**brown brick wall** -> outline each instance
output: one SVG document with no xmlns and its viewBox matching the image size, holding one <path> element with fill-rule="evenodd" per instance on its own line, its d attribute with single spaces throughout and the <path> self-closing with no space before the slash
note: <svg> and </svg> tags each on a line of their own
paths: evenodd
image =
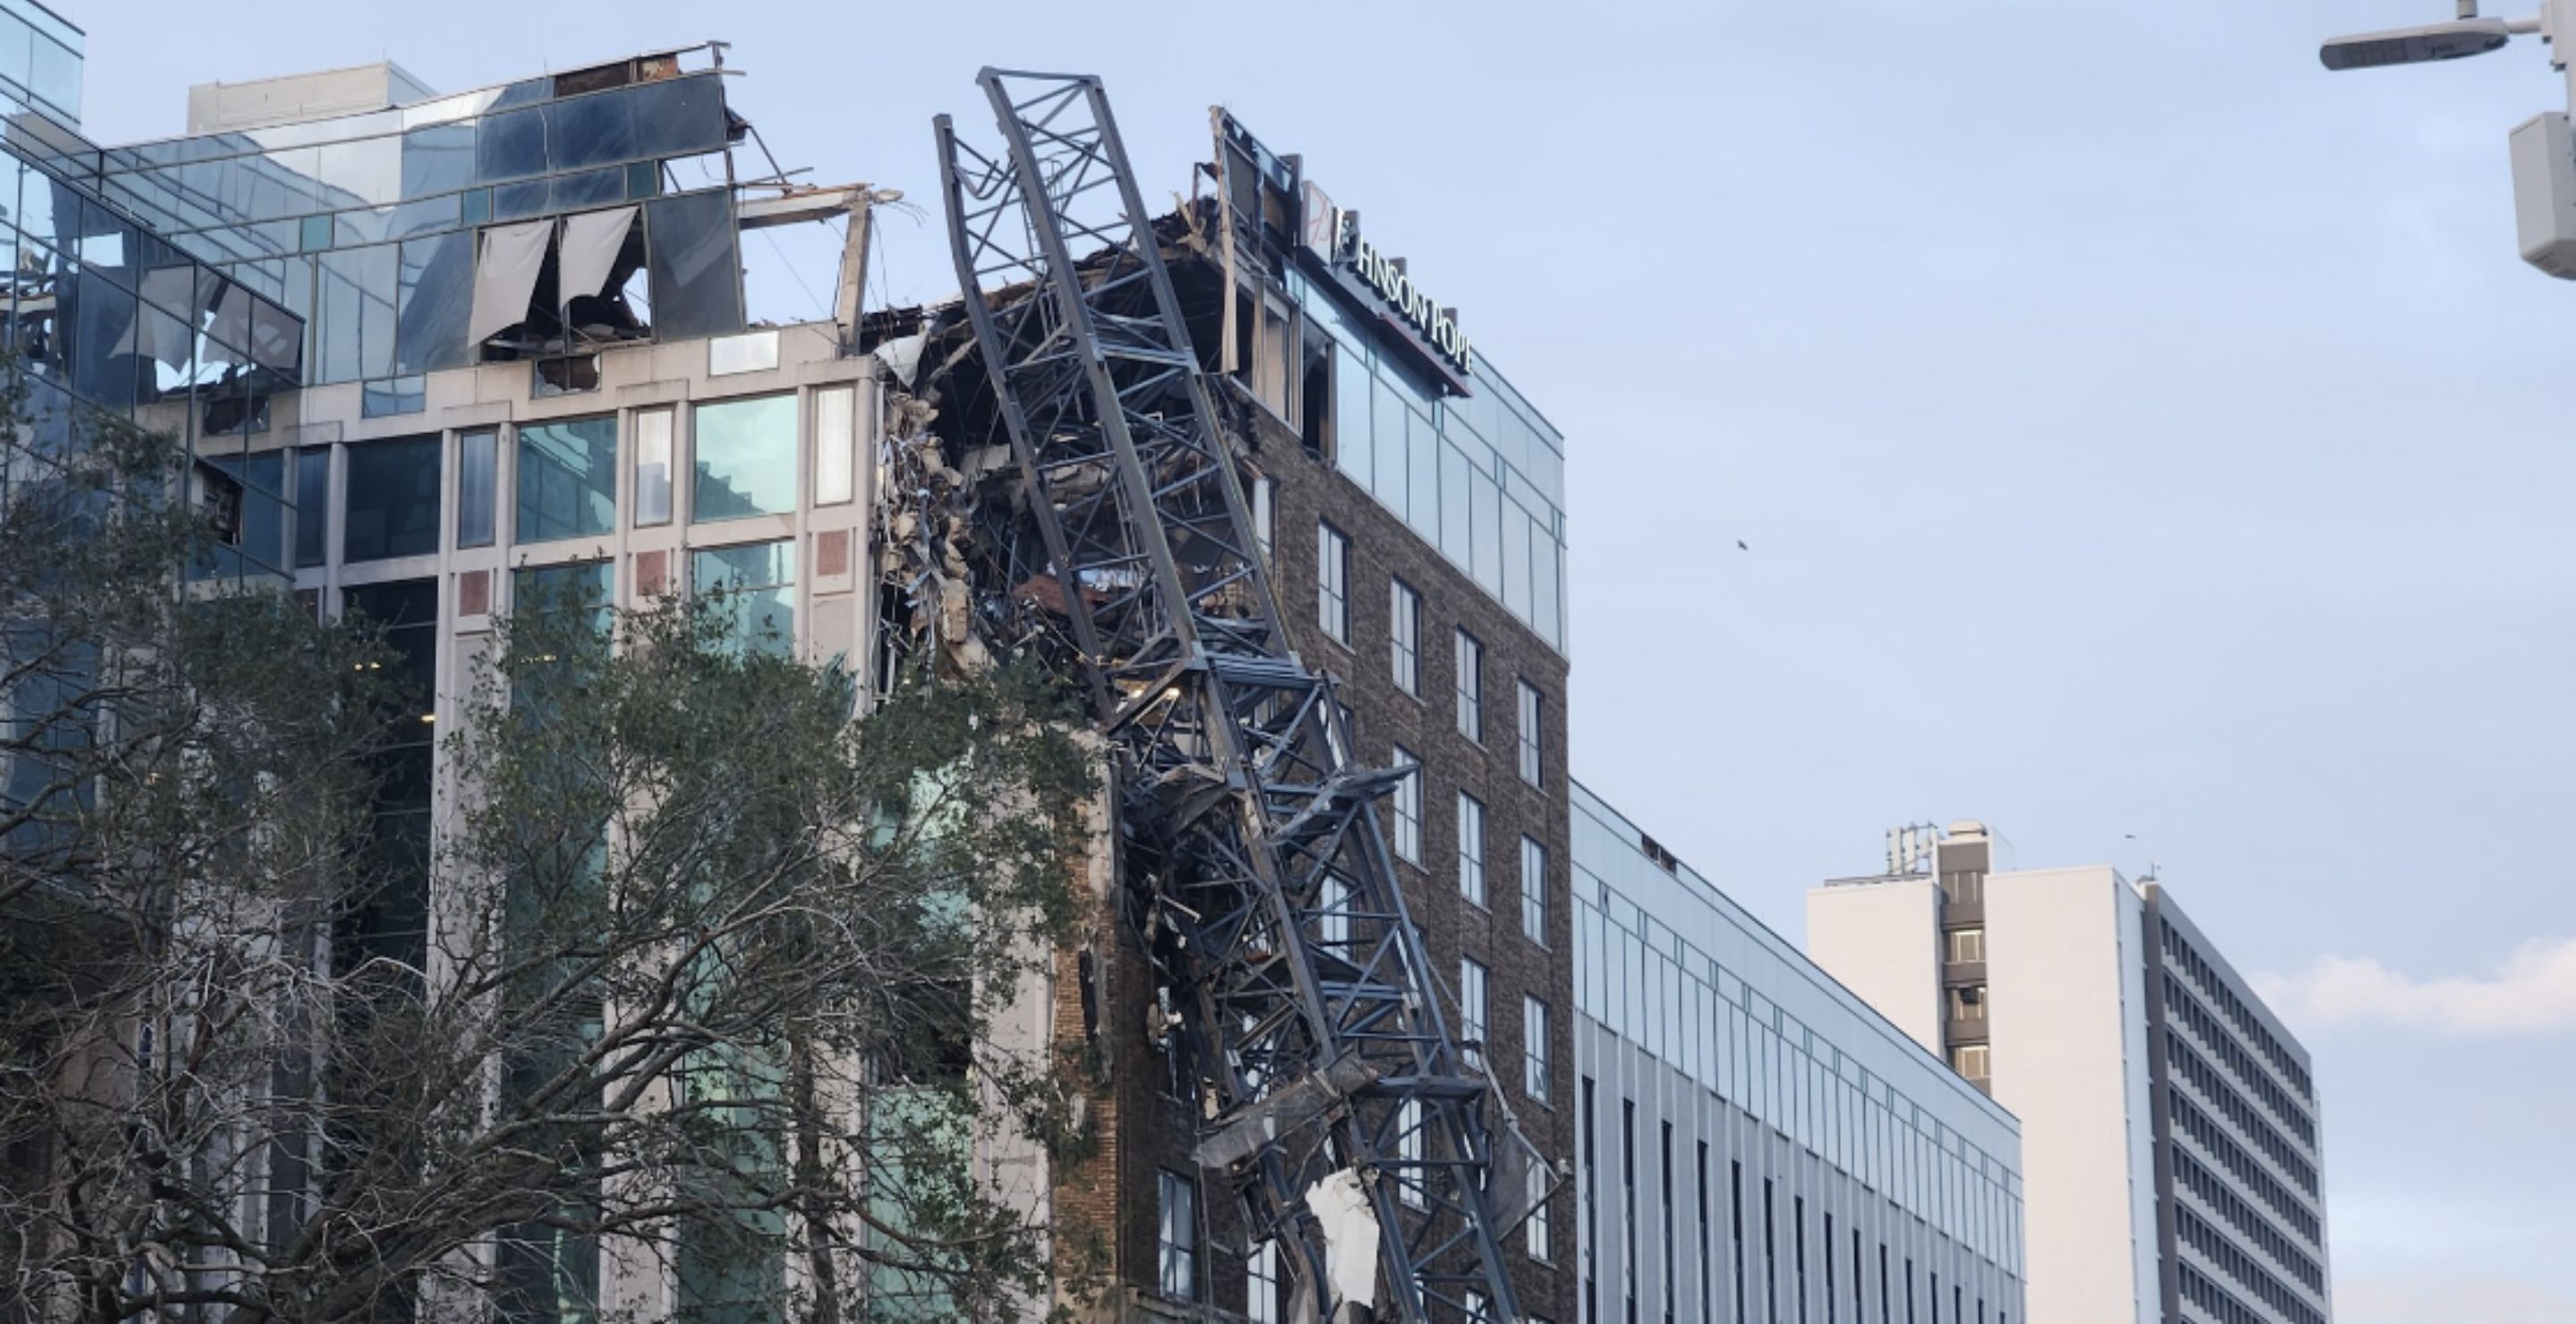
<svg viewBox="0 0 2576 1324">
<path fill-rule="evenodd" d="M 1264 416 L 1254 460 L 1275 483 L 1273 583 L 1282 613 L 1308 666 L 1334 674 L 1352 714 L 1358 759 L 1383 766 L 1399 744 L 1423 761 L 1424 773 L 1421 864 L 1396 864 L 1411 912 L 1426 935 L 1432 961 L 1454 997 L 1460 956 L 1473 956 L 1489 969 L 1487 1054 L 1493 1073 L 1527 1134 L 1552 1164 L 1572 1159 L 1574 1140 L 1569 807 L 1565 759 L 1567 662 L 1451 562 L 1351 480 L 1304 451 L 1293 433 Z M 1506 1240 L 1524 1312 L 1560 1322 L 1574 1319 L 1574 1215 L 1570 1185 L 1553 1204 L 1550 1264 L 1527 1263 L 1519 1231 Z M 1348 538 L 1349 644 L 1326 638 L 1317 618 L 1318 521 L 1328 521 Z M 1396 686 L 1391 661 L 1391 580 L 1399 576 L 1420 595 L 1419 698 Z M 1465 901 L 1458 882 L 1457 795 L 1462 789 L 1485 805 L 1485 909 Z M 1482 743 L 1456 730 L 1454 632 L 1461 627 L 1482 643 Z M 1552 1108 L 1523 1093 L 1523 994 L 1548 1004 Z M 1547 852 L 1547 944 L 1543 947 L 1522 934 L 1519 840 L 1525 834 L 1542 842 Z M 1543 790 L 1519 778 L 1517 685 L 1523 679 L 1541 691 Z"/>
</svg>

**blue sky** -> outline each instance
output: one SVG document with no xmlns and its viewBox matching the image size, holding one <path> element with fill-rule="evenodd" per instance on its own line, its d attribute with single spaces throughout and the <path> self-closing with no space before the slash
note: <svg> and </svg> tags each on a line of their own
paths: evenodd
<svg viewBox="0 0 2576 1324">
<path fill-rule="evenodd" d="M 1887 825 L 1977 816 L 2000 828 L 2024 865 L 2150 862 L 2241 969 L 2262 974 L 2316 1056 L 2324 1103 L 2338 1315 L 2347 1324 L 2576 1322 L 2576 891 L 2567 880 L 2576 841 L 2576 419 L 2570 417 L 2576 291 L 2516 259 L 2505 133 L 2565 95 L 2534 42 L 2452 66 L 2327 76 L 2313 56 L 2319 35 L 2447 17 L 2449 0 L 1773 4 L 1111 6 L 358 5 L 280 0 L 228 13 L 145 0 L 72 0 L 90 35 L 89 128 L 111 143 L 179 132 L 186 86 L 392 58 L 443 90 L 718 36 L 750 77 L 735 99 L 780 157 L 820 181 L 873 180 L 935 207 L 930 115 L 983 122 L 971 76 L 982 63 L 1103 73 L 1149 190 L 1184 189 L 1218 101 L 1307 167 L 1460 312 L 1476 343 L 1570 436 L 1575 772 L 1784 932 L 1797 934 L 1806 885 L 1875 867 Z M 879 302 L 937 298 L 952 287 L 933 216 L 888 221 Z M 765 274 L 754 295 L 776 316 L 813 316 L 810 292 Z M 788 239 L 782 256 L 827 274 L 829 241 Z"/>
</svg>

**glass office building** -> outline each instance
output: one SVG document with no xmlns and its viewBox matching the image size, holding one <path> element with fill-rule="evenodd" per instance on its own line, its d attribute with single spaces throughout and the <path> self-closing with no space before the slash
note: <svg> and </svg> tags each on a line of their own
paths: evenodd
<svg viewBox="0 0 2576 1324">
<path fill-rule="evenodd" d="M 630 340 L 724 335 L 745 325 L 731 178 L 722 154 L 744 128 L 727 110 L 716 46 L 706 45 L 371 110 L 103 149 L 70 140 L 57 145 L 52 166 L 113 201 L 195 258 L 306 320 L 306 385 L 367 382 L 372 413 L 418 412 L 423 374 L 497 359 L 536 358 Z M 403 78 L 388 90 L 396 99 L 422 92 Z"/>
<path fill-rule="evenodd" d="M 1569 648 L 1565 586 L 1564 437 L 1480 355 L 1469 375 L 1473 395 L 1445 395 L 1397 356 L 1380 348 L 1369 321 L 1320 283 L 1293 270 L 1285 275 L 1287 290 L 1306 315 L 1308 325 L 1332 341 L 1335 460 L 1340 470 L 1392 511 L 1560 653 Z"/>
<path fill-rule="evenodd" d="M 1578 1095 L 1577 1231 L 1584 1319 L 2010 1324 L 2023 1310 L 2021 1143 L 2017 1121 L 1579 784 L 1572 794 Z"/>
<path fill-rule="evenodd" d="M 279 457 L 252 455 L 252 437 L 266 428 L 269 399 L 294 389 L 300 377 L 304 326 L 293 313 L 170 242 L 151 222 L 99 193 L 79 162 L 90 148 L 75 130 L 81 81 L 81 36 L 77 29 L 29 0 L 0 0 L 0 110 L 8 121 L 0 142 L 0 232 L 15 257 L 0 306 L 28 395 L 7 470 L 9 481 L 41 481 L 45 460 L 76 442 L 88 410 L 167 433 L 194 460 L 230 533 L 191 568 L 194 575 L 284 576 L 289 562 L 286 478 Z"/>
</svg>

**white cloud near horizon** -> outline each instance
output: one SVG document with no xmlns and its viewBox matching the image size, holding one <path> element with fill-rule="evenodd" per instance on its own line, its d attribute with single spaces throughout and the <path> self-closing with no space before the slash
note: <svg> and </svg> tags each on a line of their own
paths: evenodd
<svg viewBox="0 0 2576 1324">
<path fill-rule="evenodd" d="M 2440 1275 L 2338 1275 L 2334 1287 L 2334 1314 L 2344 1324 L 2576 1324 L 2576 1300 L 2527 1282 Z"/>
<path fill-rule="evenodd" d="M 2302 1029 L 2371 1024 L 2481 1036 L 2576 1030 L 2576 937 L 2531 940 L 2515 950 L 2491 974 L 2416 978 L 2372 959 L 2330 955 L 2317 958 L 2305 971 L 2289 975 L 2259 974 L 2251 982 L 2280 1016 Z"/>
</svg>

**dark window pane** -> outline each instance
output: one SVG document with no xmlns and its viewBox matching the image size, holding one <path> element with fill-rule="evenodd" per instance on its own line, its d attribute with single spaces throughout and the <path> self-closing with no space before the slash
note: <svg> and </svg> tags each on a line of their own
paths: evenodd
<svg viewBox="0 0 2576 1324">
<path fill-rule="evenodd" d="M 478 124 L 476 143 L 476 181 L 485 182 L 524 178 L 547 172 L 547 147 L 543 111 L 531 109 L 484 116 Z"/>
<path fill-rule="evenodd" d="M 395 362 L 396 372 L 416 374 L 461 366 L 471 361 L 465 335 L 472 294 L 474 233 L 456 231 L 404 242 L 400 247 L 399 299 Z"/>
<path fill-rule="evenodd" d="M 79 267 L 76 316 L 73 321 L 78 339 L 72 357 L 74 391 L 93 402 L 114 410 L 132 407 L 143 368 L 142 357 L 135 353 L 134 326 L 138 311 L 137 296 L 111 282 L 104 274 L 84 263 Z"/>
<path fill-rule="evenodd" d="M 708 522 L 766 514 L 790 513 L 795 509 L 797 469 L 797 413 L 795 396 L 783 395 L 700 405 L 694 414 L 695 474 L 693 521 Z"/>
<path fill-rule="evenodd" d="M 620 163 L 636 156 L 635 133 L 628 94 L 620 90 L 577 97 L 545 106 L 552 166 L 556 171 Z"/>
<path fill-rule="evenodd" d="M 725 131 L 723 94 L 719 75 L 705 75 L 637 85 L 630 93 L 637 155 L 657 157 L 683 156 L 715 150 L 723 144 Z"/>
<path fill-rule="evenodd" d="M 434 436 L 367 443 L 347 447 L 347 497 L 343 509 L 343 560 L 356 561 L 433 553 L 438 549 L 441 452 L 440 438 Z"/>
<path fill-rule="evenodd" d="M 719 190 L 656 199 L 647 205 L 651 309 L 659 338 L 669 340 L 728 334 L 741 329 L 743 314 L 736 236 L 729 194 Z"/>
<path fill-rule="evenodd" d="M 601 561 L 516 569 L 512 574 L 512 611 L 552 614 L 577 610 L 585 614 L 593 631 L 604 637 L 610 630 L 613 587 L 612 562 Z"/>
<path fill-rule="evenodd" d="M 498 221 L 525 219 L 543 214 L 547 210 L 551 193 L 549 180 L 539 179 L 525 182 L 499 185 L 490 190 L 492 219 Z"/>
<path fill-rule="evenodd" d="M 522 543 L 609 533 L 615 526 L 617 423 L 614 416 L 519 427 L 518 432 L 515 541 Z"/>
<path fill-rule="evenodd" d="M 475 127 L 470 124 L 444 124 L 412 129 L 402 139 L 402 196 L 407 199 L 423 198 L 464 189 L 475 181 Z"/>
<path fill-rule="evenodd" d="M 296 540 L 294 564 L 299 568 L 320 566 L 325 563 L 328 498 L 329 452 L 327 448 L 298 451 L 294 499 L 296 508 Z"/>
<path fill-rule="evenodd" d="M 557 210 L 572 210 L 621 201 L 625 195 L 625 172 L 619 166 L 556 176 L 552 182 L 552 205 Z"/>
</svg>

